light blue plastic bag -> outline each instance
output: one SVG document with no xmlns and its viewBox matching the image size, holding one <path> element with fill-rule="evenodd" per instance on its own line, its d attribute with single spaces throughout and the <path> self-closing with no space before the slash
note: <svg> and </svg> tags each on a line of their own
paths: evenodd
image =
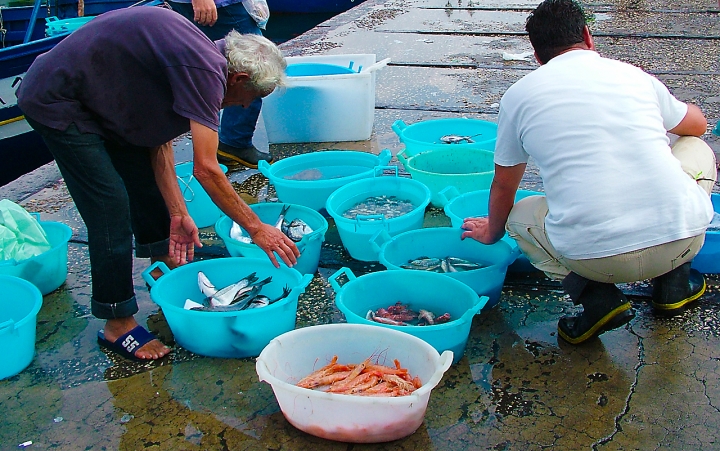
<svg viewBox="0 0 720 451">
<path fill-rule="evenodd" d="M 264 30 L 269 19 L 270 13 L 268 5 L 266 0 L 242 0 L 242 3 L 248 13 L 253 19 L 257 23 L 258 27 Z"/>
<path fill-rule="evenodd" d="M 13 259 L 19 261 L 36 256 L 50 250 L 51 246 L 45 232 L 34 217 L 22 207 L 7 199 L 2 199 L 0 203 L 0 261 Z"/>
</svg>

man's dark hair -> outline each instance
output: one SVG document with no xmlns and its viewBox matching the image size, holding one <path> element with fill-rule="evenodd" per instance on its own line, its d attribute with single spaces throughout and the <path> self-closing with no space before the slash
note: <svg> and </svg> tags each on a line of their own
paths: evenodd
<svg viewBox="0 0 720 451">
<path fill-rule="evenodd" d="M 583 42 L 583 29 L 586 24 L 586 15 L 581 5 L 576 0 L 545 0 L 531 13 L 526 22 L 526 28 L 532 45 L 542 63 L 546 63 L 552 58 L 573 45 Z"/>
</svg>

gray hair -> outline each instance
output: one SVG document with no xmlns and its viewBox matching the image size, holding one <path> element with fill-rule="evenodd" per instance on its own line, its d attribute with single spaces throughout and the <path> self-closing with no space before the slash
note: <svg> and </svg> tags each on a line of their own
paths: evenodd
<svg viewBox="0 0 720 451">
<path fill-rule="evenodd" d="M 284 86 L 284 77 L 287 63 L 281 52 L 273 42 L 261 35 L 245 34 L 232 30 L 225 38 L 225 51 L 228 62 L 228 73 L 235 73 L 245 72 L 250 76 L 250 87 L 259 92 L 270 92 L 279 86 Z"/>
</svg>

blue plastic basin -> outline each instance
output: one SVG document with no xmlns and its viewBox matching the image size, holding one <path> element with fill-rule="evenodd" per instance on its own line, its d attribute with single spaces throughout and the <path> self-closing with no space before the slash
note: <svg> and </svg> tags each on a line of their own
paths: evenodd
<svg viewBox="0 0 720 451">
<path fill-rule="evenodd" d="M 295 63 L 287 66 L 286 71 L 286 75 L 289 77 L 312 76 L 338 75 L 343 74 L 352 74 L 356 72 L 348 67 L 333 64 L 315 63 Z"/>
<path fill-rule="evenodd" d="M 494 176 L 494 153 L 486 150 L 464 147 L 446 147 L 419 153 L 408 157 L 405 150 L 398 153 L 397 157 L 414 179 L 424 183 L 431 190 L 431 202 L 435 207 L 442 208 L 447 202 L 446 197 L 438 194 L 444 189 L 452 185 L 460 194 L 481 189 L 489 189 Z"/>
<path fill-rule="evenodd" d="M 485 267 L 474 270 L 442 274 L 465 284 L 471 288 L 479 295 L 489 297 L 488 302 L 483 309 L 487 310 L 498 304 L 508 267 L 517 257 L 519 250 L 502 241 L 491 245 L 486 245 L 471 239 L 461 240 L 462 229 L 446 227 L 442 228 L 427 228 L 409 231 L 391 238 L 383 244 L 379 252 L 379 260 L 388 270 L 419 271 L 400 268 L 409 261 L 423 256 L 441 258 L 449 256 L 461 258 L 486 265 Z"/>
<path fill-rule="evenodd" d="M 693 260 L 691 266 L 702 273 L 711 274 L 715 274 L 720 273 L 720 231 L 706 231 L 704 244 L 700 251 Z M 720 213 L 720 194 L 711 194 L 711 200 L 713 205 L 714 211 Z"/>
<path fill-rule="evenodd" d="M 198 228 L 208 227 L 214 224 L 221 217 L 223 213 L 213 202 L 207 193 L 198 181 L 193 174 L 193 162 L 177 164 L 175 168 L 179 185 L 189 213 Z M 225 174 L 228 170 L 226 166 L 221 164 L 220 166 Z"/>
<path fill-rule="evenodd" d="M 3 295 L 0 299 L 0 342 L 4 348 L 0 362 L 0 380 L 16 375 L 27 367 L 31 362 L 35 353 L 36 321 L 37 316 L 42 304 L 42 295 L 36 286 L 25 280 L 14 276 L 0 275 L 0 285 L 3 291 Z"/>
<path fill-rule="evenodd" d="M 452 227 L 459 228 L 461 227 L 465 218 L 470 217 L 480 217 L 488 215 L 489 189 L 469 192 L 453 198 L 445 205 L 444 212 L 451 220 Z M 509 272 L 529 272 L 536 271 L 536 268 L 530 264 L 524 254 L 519 253 L 516 261 L 510 265 Z M 515 202 L 526 197 L 534 195 L 543 195 L 545 193 L 526 190 L 517 190 L 515 198 Z M 514 249 L 518 248 L 517 243 L 514 239 L 510 238 L 506 233 L 502 239 Z M 443 193 L 452 197 L 452 188 Z M 456 190 L 454 194 L 458 194 Z"/>
<path fill-rule="evenodd" d="M 42 295 L 46 295 L 59 287 L 65 282 L 67 275 L 68 242 L 72 235 L 72 229 L 66 225 L 58 222 L 48 221 L 38 221 L 48 237 L 51 249 L 39 255 L 19 261 L 13 260 L 0 261 L 0 275 L 15 276 L 29 281 L 39 289 Z"/>
<path fill-rule="evenodd" d="M 408 333 L 425 341 L 441 353 L 446 350 L 451 350 L 454 354 L 453 364 L 459 361 L 464 352 L 474 315 L 483 308 L 487 301 L 487 297 L 480 297 L 465 284 L 441 274 L 418 271 L 386 271 L 371 273 L 356 278 L 348 268 L 342 268 L 329 278 L 331 285 L 336 292 L 335 303 L 345 316 L 348 323 L 366 324 L 389 328 Z M 449 313 L 453 321 L 431 326 L 393 326 L 365 319 L 368 311 L 391 306 L 397 302 L 407 304 L 415 311 L 422 308 L 437 314 Z M 341 286 L 336 279 L 344 274 L 350 281 Z"/>
<path fill-rule="evenodd" d="M 236 358 L 257 356 L 270 340 L 295 328 L 298 297 L 313 278 L 309 275 L 302 275 L 297 271 L 288 267 L 275 268 L 267 257 L 262 259 L 230 257 L 193 262 L 170 271 L 162 262 L 155 263 L 143 272 L 142 277 L 151 287 L 151 299 L 161 307 L 176 341 L 179 345 L 196 354 L 215 357 Z M 255 271 L 260 280 L 272 275 L 273 281 L 264 287 L 262 292 L 272 299 L 279 296 L 286 285 L 293 290 L 289 296 L 275 303 L 263 308 L 232 312 L 208 312 L 187 310 L 183 308 L 187 298 L 199 303 L 205 298 L 198 288 L 197 275 L 200 270 L 218 287 L 224 287 Z M 156 266 L 166 273 L 156 281 L 149 274 Z"/>
<path fill-rule="evenodd" d="M 379 155 L 363 152 L 349 151 L 330 151 L 316 152 L 294 156 L 278 161 L 271 165 L 264 161 L 259 162 L 258 169 L 272 183 L 281 202 L 306 206 L 320 212 L 324 209 L 328 198 L 335 190 L 351 182 L 365 178 L 372 177 L 374 173 L 374 167 L 387 165 L 392 156 L 389 150 L 383 150 Z"/>
<path fill-rule="evenodd" d="M 392 124 L 392 128 L 398 136 L 399 140 L 405 145 L 407 155 L 411 156 L 429 150 L 451 148 L 473 148 L 494 151 L 497 134 L 497 124 L 490 122 L 476 119 L 464 118 L 444 118 L 417 122 L 410 125 L 405 124 L 401 119 Z M 444 143 L 440 138 L 446 135 L 454 135 L 471 137 L 473 143 L 465 142 L 450 144 Z"/>
<path fill-rule="evenodd" d="M 424 212 L 430 200 L 430 191 L 424 184 L 416 180 L 398 177 L 396 167 L 388 167 L 396 171 L 394 176 L 377 176 L 373 178 L 360 180 L 348 184 L 338 189 L 329 196 L 325 208 L 335 221 L 342 243 L 352 258 L 363 261 L 378 261 L 378 251 L 370 245 L 371 239 L 378 231 L 385 230 L 391 237 L 409 230 L 421 228 L 424 221 Z M 354 206 L 370 197 L 383 195 L 395 196 L 399 199 L 410 201 L 415 208 L 407 214 L 386 220 L 383 215 L 359 215 L 354 219 L 345 218 L 341 215 Z M 383 168 L 377 168 L 378 175 Z"/>
<path fill-rule="evenodd" d="M 311 208 L 299 205 L 291 205 L 286 216 L 290 220 L 297 218 L 303 220 L 312 228 L 313 232 L 303 237 L 301 241 L 296 244 L 301 254 L 293 268 L 303 274 L 315 274 L 319 263 L 321 246 L 324 241 L 328 225 L 327 220 L 319 213 Z M 215 231 L 223 240 L 230 255 L 236 257 L 267 258 L 266 253 L 256 244 L 243 243 L 230 237 L 230 230 L 233 224 L 233 220 L 224 215 L 216 222 Z M 283 207 L 289 204 L 275 203 L 257 203 L 249 206 L 256 213 L 262 222 L 269 224 L 275 223 Z M 282 263 L 282 260 L 278 257 L 278 261 Z"/>
</svg>

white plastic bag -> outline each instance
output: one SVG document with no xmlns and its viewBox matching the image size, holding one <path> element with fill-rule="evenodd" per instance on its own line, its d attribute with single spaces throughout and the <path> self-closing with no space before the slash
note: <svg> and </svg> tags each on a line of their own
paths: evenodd
<svg viewBox="0 0 720 451">
<path fill-rule="evenodd" d="M 51 249 L 49 241 L 45 232 L 35 218 L 20 206 L 7 199 L 2 199 L 0 203 L 0 261 L 13 259 L 19 261 L 39 255 Z"/>
<path fill-rule="evenodd" d="M 265 28 L 270 16 L 269 8 L 266 0 L 242 0 L 243 5 L 250 16 L 254 19 L 260 29 L 265 29 Z"/>
</svg>

